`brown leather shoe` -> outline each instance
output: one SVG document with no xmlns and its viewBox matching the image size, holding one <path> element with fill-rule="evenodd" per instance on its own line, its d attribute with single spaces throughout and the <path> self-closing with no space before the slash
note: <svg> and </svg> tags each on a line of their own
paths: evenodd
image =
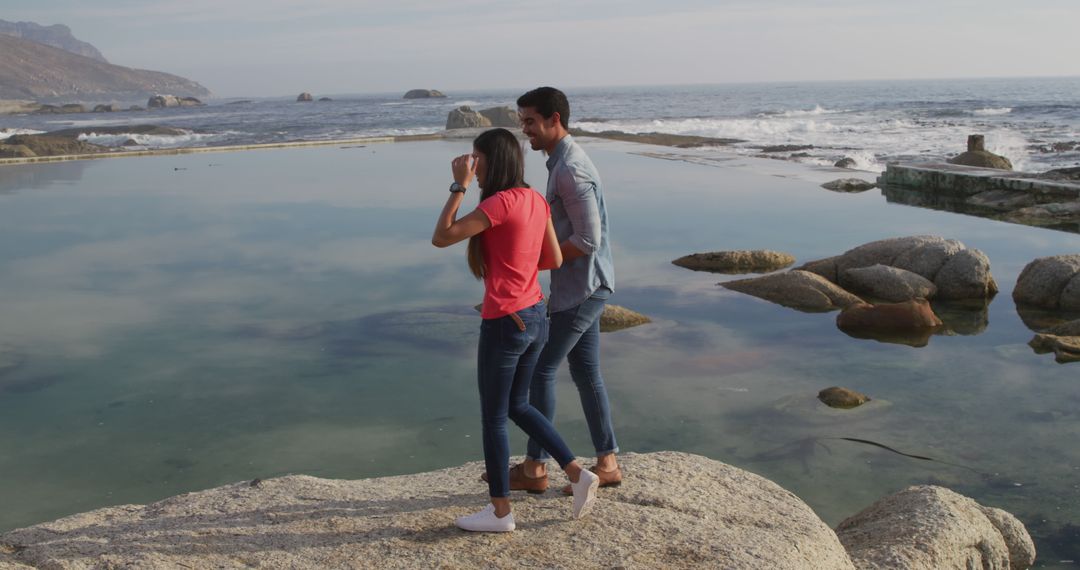
<svg viewBox="0 0 1080 570">
<path fill-rule="evenodd" d="M 594 465 L 588 468 L 592 472 L 598 475 L 600 479 L 599 483 L 599 487 L 616 487 L 621 485 L 622 479 L 621 469 L 617 466 L 614 470 L 608 471 L 602 471 L 598 469 L 598 466 Z M 570 485 L 566 485 L 562 490 L 563 494 L 568 495 L 572 495 L 572 489 Z"/>
<path fill-rule="evenodd" d="M 509 471 L 509 486 L 511 491 L 519 490 L 523 490 L 531 494 L 540 494 L 545 492 L 549 485 L 547 473 L 540 477 L 535 478 L 527 476 L 524 471 L 524 465 L 520 463 L 511 467 Z M 488 477 L 486 470 L 481 476 L 482 481 L 488 482 Z"/>
</svg>

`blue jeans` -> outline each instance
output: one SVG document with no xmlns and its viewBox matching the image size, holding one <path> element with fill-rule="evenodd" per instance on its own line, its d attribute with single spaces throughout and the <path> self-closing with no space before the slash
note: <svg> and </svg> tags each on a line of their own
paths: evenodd
<svg viewBox="0 0 1080 570">
<path fill-rule="evenodd" d="M 575 459 L 572 453 L 549 420 L 528 402 L 529 387 L 538 358 L 548 338 L 549 326 L 544 302 L 516 312 L 519 322 L 511 314 L 500 318 L 482 320 L 478 352 L 478 380 L 481 406 L 483 446 L 490 497 L 505 497 L 509 496 L 509 444 L 506 426 L 508 417 L 550 454 L 564 467 Z"/>
<path fill-rule="evenodd" d="M 610 406 L 599 364 L 599 331 L 600 317 L 611 291 L 601 286 L 595 293 L 575 308 L 550 314 L 550 339 L 539 356 L 530 390 L 530 403 L 550 420 L 554 415 L 556 401 L 555 390 L 556 372 L 563 359 L 568 361 L 571 376 L 578 390 L 583 410 L 597 457 L 618 451 L 610 414 Z M 549 457 L 541 443 L 530 438 L 527 448 L 527 458 L 543 462 Z"/>
</svg>

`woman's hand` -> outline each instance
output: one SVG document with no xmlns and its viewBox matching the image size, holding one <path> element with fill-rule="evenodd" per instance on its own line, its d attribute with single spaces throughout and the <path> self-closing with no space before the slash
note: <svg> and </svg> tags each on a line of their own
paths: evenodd
<svg viewBox="0 0 1080 570">
<path fill-rule="evenodd" d="M 464 154 L 452 160 L 452 171 L 455 182 L 464 187 L 468 187 L 475 175 L 476 165 L 476 159 L 470 154 Z"/>
</svg>

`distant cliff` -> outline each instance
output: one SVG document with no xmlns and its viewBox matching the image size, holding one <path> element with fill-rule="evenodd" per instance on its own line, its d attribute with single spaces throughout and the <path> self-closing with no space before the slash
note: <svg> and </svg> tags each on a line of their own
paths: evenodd
<svg viewBox="0 0 1080 570">
<path fill-rule="evenodd" d="M 32 99 L 45 102 L 60 100 L 68 101 L 135 100 L 144 99 L 158 93 L 206 98 L 212 95 L 208 89 L 193 81 L 166 73 L 122 67 L 89 57 L 74 54 L 58 48 L 0 33 L 0 99 Z"/>
<path fill-rule="evenodd" d="M 0 34 L 33 41 L 97 60 L 103 62 L 107 62 L 103 55 L 92 45 L 74 38 L 69 27 L 60 24 L 49 26 L 43 26 L 33 22 L 10 22 L 0 19 Z"/>
</svg>

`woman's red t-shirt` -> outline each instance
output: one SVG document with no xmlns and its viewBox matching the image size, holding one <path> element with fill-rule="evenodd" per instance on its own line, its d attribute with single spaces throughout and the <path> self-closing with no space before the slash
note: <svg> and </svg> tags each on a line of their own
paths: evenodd
<svg viewBox="0 0 1080 570">
<path fill-rule="evenodd" d="M 543 299 L 542 291 L 538 281 L 538 265 L 550 212 L 549 205 L 543 196 L 529 188 L 512 188 L 497 193 L 481 202 L 478 207 L 486 214 L 492 226 L 481 234 L 485 274 L 485 293 L 481 313 L 483 319 L 499 318 L 535 304 Z"/>
</svg>

